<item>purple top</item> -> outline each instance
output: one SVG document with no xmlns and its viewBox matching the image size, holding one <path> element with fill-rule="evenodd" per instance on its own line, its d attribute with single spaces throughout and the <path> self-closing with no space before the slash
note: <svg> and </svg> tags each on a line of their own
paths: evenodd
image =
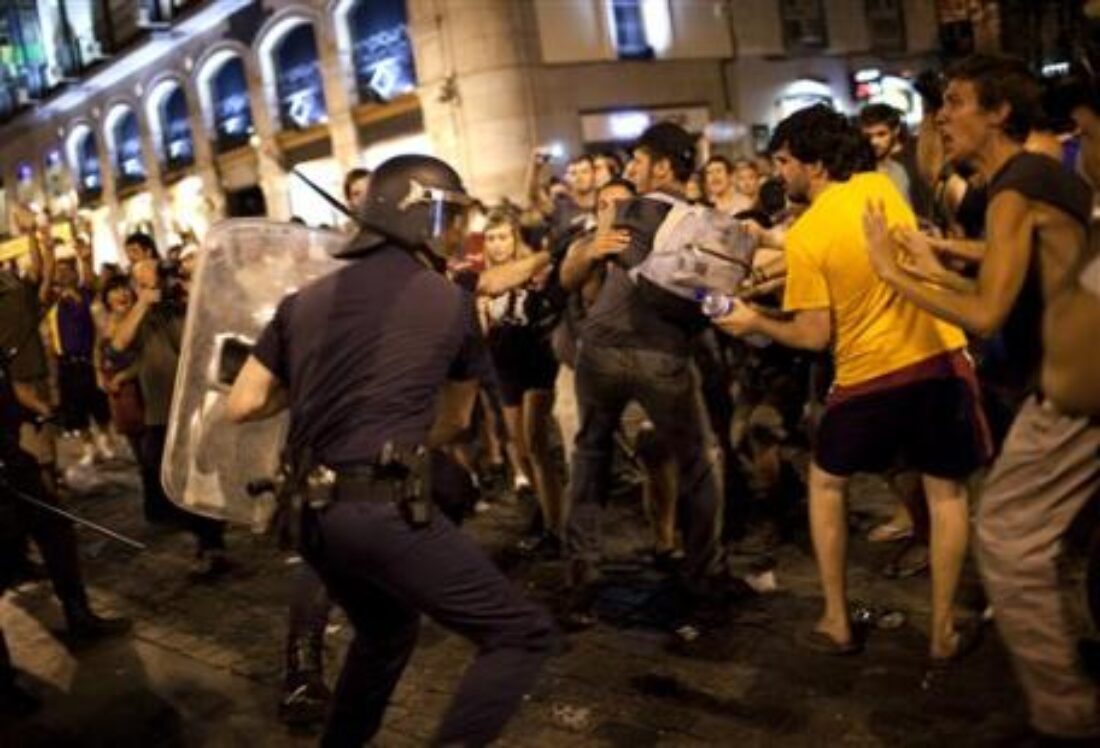
<svg viewBox="0 0 1100 748">
<path fill-rule="evenodd" d="M 78 299 L 66 294 L 57 301 L 55 311 L 54 330 L 59 348 L 59 355 L 66 357 L 92 358 L 96 335 L 95 325 L 91 313 L 93 294 L 89 289 L 78 289 Z"/>
</svg>

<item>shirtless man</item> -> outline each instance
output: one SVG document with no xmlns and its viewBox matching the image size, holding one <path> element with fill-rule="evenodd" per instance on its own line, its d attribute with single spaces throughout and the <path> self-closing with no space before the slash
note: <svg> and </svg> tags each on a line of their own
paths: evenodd
<svg viewBox="0 0 1100 748">
<path fill-rule="evenodd" d="M 1076 647 L 1058 592 L 1057 562 L 1062 538 L 1071 522 L 1100 487 L 1100 429 L 1083 418 L 1061 414 L 1039 387 L 1043 356 L 1042 311 L 1075 277 L 1085 255 L 1092 196 L 1087 184 L 1056 161 L 1022 149 L 1039 109 L 1039 86 L 1021 61 L 975 55 L 949 70 L 945 104 L 938 117 L 949 159 L 975 164 L 989 186 L 985 245 L 976 282 L 969 282 L 942 267 L 929 242 L 913 230 L 888 232 L 879 206 L 869 206 L 864 221 L 874 270 L 905 298 L 941 318 L 982 336 L 1001 333 L 1010 376 L 1027 396 L 983 488 L 976 526 L 980 566 L 1003 640 L 1009 648 L 1029 702 L 1031 724 L 1041 737 L 1090 741 L 1100 738 L 1100 691 L 1080 671 Z"/>
</svg>

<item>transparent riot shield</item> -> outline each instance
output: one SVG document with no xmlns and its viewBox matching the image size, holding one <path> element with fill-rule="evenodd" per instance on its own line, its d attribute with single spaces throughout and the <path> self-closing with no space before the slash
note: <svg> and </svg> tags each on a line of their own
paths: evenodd
<svg viewBox="0 0 1100 748">
<path fill-rule="evenodd" d="M 271 512 L 271 496 L 250 496 L 248 484 L 271 478 L 276 473 L 288 423 L 285 413 L 257 422 L 237 425 L 225 418 L 226 399 L 236 375 L 262 329 L 272 317 L 281 298 L 338 268 L 343 264 L 329 256 L 349 241 L 346 235 L 257 219 L 238 219 L 217 224 L 205 237 L 193 278 L 160 478 L 171 501 L 190 511 L 260 529 Z"/>
</svg>

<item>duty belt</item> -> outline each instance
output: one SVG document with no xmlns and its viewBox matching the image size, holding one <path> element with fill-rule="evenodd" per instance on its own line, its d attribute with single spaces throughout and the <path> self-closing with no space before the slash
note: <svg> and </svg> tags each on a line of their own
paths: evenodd
<svg viewBox="0 0 1100 748">
<path fill-rule="evenodd" d="M 396 502 L 404 498 L 404 488 L 406 476 L 399 476 L 391 470 L 372 465 L 361 465 L 332 470 L 332 500 L 336 502 L 349 501 Z"/>
</svg>

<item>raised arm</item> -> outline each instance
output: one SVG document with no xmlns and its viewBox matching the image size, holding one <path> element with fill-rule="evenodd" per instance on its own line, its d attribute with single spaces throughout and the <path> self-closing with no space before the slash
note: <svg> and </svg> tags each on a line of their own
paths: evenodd
<svg viewBox="0 0 1100 748">
<path fill-rule="evenodd" d="M 590 280 L 600 261 L 620 255 L 630 244 L 630 233 L 622 230 L 600 231 L 593 235 L 579 239 L 569 247 L 561 268 L 561 284 L 564 289 L 571 292 L 580 289 Z"/>
<path fill-rule="evenodd" d="M 478 295 L 489 296 L 495 296 L 520 286 L 527 282 L 550 263 L 550 253 L 546 251 L 539 251 L 529 256 L 498 265 L 487 269 L 480 274 L 476 291 Z"/>
</svg>

